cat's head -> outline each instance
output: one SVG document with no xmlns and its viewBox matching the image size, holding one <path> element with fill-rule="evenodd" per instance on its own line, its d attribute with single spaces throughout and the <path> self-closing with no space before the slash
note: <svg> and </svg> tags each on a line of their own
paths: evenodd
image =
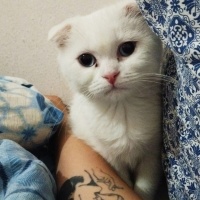
<svg viewBox="0 0 200 200">
<path fill-rule="evenodd" d="M 89 98 L 93 98 L 113 100 L 117 100 L 125 98 L 138 92 L 144 84 L 150 84 L 144 81 L 137 81 L 139 76 L 145 74 L 159 73 L 162 51 L 161 42 L 152 32 L 148 27 L 143 18 L 136 4 L 133 0 L 128 2 L 118 3 L 112 6 L 100 10 L 86 16 L 82 16 L 69 19 L 52 28 L 49 33 L 49 39 L 53 41 L 57 44 L 59 51 L 58 59 L 61 69 L 62 74 L 74 91 L 84 94 Z"/>
</svg>

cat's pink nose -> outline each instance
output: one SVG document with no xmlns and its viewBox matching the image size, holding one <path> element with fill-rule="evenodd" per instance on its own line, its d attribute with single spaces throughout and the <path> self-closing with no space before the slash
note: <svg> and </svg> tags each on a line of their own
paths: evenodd
<svg viewBox="0 0 200 200">
<path fill-rule="evenodd" d="M 102 77 L 106 79 L 107 79 L 107 80 L 110 84 L 114 85 L 115 82 L 117 78 L 120 73 L 121 72 L 112 72 L 114 73 L 110 73 Z"/>
</svg>

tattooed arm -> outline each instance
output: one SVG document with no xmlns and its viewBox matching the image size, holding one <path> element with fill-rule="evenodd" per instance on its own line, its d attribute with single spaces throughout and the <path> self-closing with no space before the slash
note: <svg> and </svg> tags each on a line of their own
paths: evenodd
<svg viewBox="0 0 200 200">
<path fill-rule="evenodd" d="M 118 176 L 115 172 L 104 159 L 95 152 L 88 146 L 82 141 L 76 138 L 70 134 L 70 130 L 67 131 L 66 122 L 64 122 L 59 135 L 58 142 L 58 148 L 59 146 L 58 155 L 57 175 L 58 195 L 58 200 L 140 200 L 140 198 L 135 194 L 133 190 L 126 185 Z"/>
<path fill-rule="evenodd" d="M 71 134 L 69 129 L 67 125 L 67 112 L 65 112 L 65 118 L 60 129 L 60 133 L 58 134 L 57 149 L 57 174 L 58 196 L 58 200 L 141 200 L 134 192 L 134 191 L 125 184 L 114 171 L 105 160 L 82 141 L 77 139 Z M 47 96 L 56 106 L 62 110 L 66 110 L 65 106 L 59 98 L 54 96 Z"/>
</svg>

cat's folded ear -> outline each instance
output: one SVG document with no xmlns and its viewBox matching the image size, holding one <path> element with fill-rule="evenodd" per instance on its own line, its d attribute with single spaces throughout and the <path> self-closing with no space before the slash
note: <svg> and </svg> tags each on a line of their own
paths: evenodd
<svg viewBox="0 0 200 200">
<path fill-rule="evenodd" d="M 56 43 L 58 47 L 64 47 L 66 44 L 68 39 L 69 39 L 71 28 L 72 27 L 68 20 L 63 22 L 62 23 L 55 26 L 51 28 L 51 29 L 48 34 L 48 40 L 51 41 L 55 42 Z"/>
<path fill-rule="evenodd" d="M 141 16 L 141 13 L 136 3 L 133 1 L 129 2 L 131 1 L 128 1 L 124 8 L 125 14 L 125 16 L 130 17 L 136 17 Z"/>
</svg>

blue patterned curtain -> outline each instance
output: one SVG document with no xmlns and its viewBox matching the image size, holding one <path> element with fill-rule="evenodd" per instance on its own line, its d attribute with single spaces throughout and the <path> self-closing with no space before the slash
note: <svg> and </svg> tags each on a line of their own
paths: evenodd
<svg viewBox="0 0 200 200">
<path fill-rule="evenodd" d="M 171 50 L 173 54 L 169 59 L 166 69 L 165 74 L 172 77 L 177 80 L 177 84 L 167 83 L 164 88 L 164 143 L 163 162 L 167 179 L 170 199 L 183 200 L 200 200 L 200 0 L 137 0 L 139 6 L 150 27 L 164 42 Z"/>
</svg>

